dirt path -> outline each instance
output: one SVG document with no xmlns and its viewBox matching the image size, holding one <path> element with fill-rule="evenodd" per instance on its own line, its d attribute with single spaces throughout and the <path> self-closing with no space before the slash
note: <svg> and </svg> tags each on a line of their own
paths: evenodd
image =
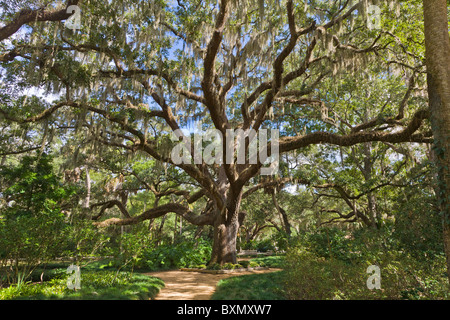
<svg viewBox="0 0 450 320">
<path fill-rule="evenodd" d="M 157 277 L 163 280 L 165 284 L 155 299 L 158 300 L 209 300 L 214 292 L 217 284 L 219 280 L 230 277 L 248 274 L 264 273 L 277 271 L 280 269 L 267 269 L 263 270 L 255 270 L 236 273 L 220 274 L 213 274 L 197 272 L 177 271 L 179 270 L 146 273 L 146 275 Z"/>
</svg>

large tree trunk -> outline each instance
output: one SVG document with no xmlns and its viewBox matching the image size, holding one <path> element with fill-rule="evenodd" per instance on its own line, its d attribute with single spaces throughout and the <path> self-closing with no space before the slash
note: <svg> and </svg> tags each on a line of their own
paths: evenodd
<svg viewBox="0 0 450 320">
<path fill-rule="evenodd" d="M 211 259 L 209 264 L 218 264 L 231 263 L 236 264 L 237 260 L 237 254 L 236 250 L 237 236 L 239 225 L 238 219 L 232 219 L 234 220 L 229 222 L 225 221 L 219 221 L 222 220 L 218 218 L 214 226 L 214 239 Z"/>
<path fill-rule="evenodd" d="M 234 194 L 230 191 L 228 192 L 227 206 L 221 210 L 220 209 L 216 209 L 214 228 L 213 246 L 211 259 L 209 263 L 210 265 L 214 264 L 237 263 L 237 252 L 236 248 L 238 231 L 244 217 L 239 213 L 242 194 L 242 192 L 238 192 L 238 194 Z"/>
<path fill-rule="evenodd" d="M 424 14 L 425 37 L 426 53 L 427 79 L 432 128 L 434 139 L 434 149 L 438 183 L 438 200 L 439 206 L 443 219 L 443 227 L 444 247 L 447 260 L 447 273 L 450 282 L 450 175 L 449 171 L 450 165 L 450 40 L 448 31 L 447 0 L 423 0 Z"/>
</svg>

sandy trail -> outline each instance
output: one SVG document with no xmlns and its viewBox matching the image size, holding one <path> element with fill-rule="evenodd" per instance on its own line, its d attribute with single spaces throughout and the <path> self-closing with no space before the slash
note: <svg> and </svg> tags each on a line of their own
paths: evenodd
<svg viewBox="0 0 450 320">
<path fill-rule="evenodd" d="M 280 269 L 274 269 L 270 269 L 246 271 L 237 273 L 219 274 L 215 274 L 196 272 L 179 271 L 177 270 L 146 273 L 146 275 L 154 276 L 163 280 L 165 284 L 165 287 L 161 289 L 155 300 L 209 300 L 214 292 L 218 281 L 230 277 L 248 274 L 254 274 L 278 271 Z"/>
</svg>

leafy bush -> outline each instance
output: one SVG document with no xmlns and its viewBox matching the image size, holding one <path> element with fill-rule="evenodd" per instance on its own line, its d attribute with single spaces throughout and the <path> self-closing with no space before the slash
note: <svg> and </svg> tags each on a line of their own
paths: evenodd
<svg viewBox="0 0 450 320">
<path fill-rule="evenodd" d="M 206 269 L 209 270 L 222 270 L 222 265 L 218 264 L 219 263 L 216 263 L 208 265 Z"/>
<path fill-rule="evenodd" d="M 284 231 L 277 231 L 277 232 L 273 234 L 272 238 L 273 244 L 274 242 L 277 250 L 278 251 L 286 251 L 288 248 L 291 240 L 289 235 Z"/>
<path fill-rule="evenodd" d="M 0 166 L 0 180 L 5 186 L 1 194 L 7 204 L 1 211 L 0 228 L 0 261 L 3 266 L 7 265 L 6 261 L 12 261 L 5 270 L 8 284 L 22 278 L 26 279 L 31 271 L 40 263 L 61 254 L 68 225 L 65 222 L 65 217 L 61 209 L 61 204 L 73 195 L 74 189 L 70 187 L 61 186 L 59 177 L 53 172 L 52 157 L 43 153 L 40 157 L 24 157 L 19 165 L 14 167 Z"/>
<path fill-rule="evenodd" d="M 418 193 L 416 189 L 411 190 L 407 187 L 404 191 L 408 197 L 408 201 L 404 201 L 399 195 L 399 200 L 394 202 L 396 215 L 394 229 L 392 233 L 392 238 L 398 241 L 398 245 L 418 258 L 427 259 L 431 255 L 438 254 L 443 251 L 442 224 L 442 218 L 436 210 L 437 206 L 434 202 L 436 201 L 434 195 L 427 194 L 427 190 L 422 190 Z"/>
<path fill-rule="evenodd" d="M 419 246 L 415 246 L 414 241 L 408 237 L 410 243 L 405 245 L 407 237 L 399 241 L 400 234 L 400 230 L 392 224 L 386 224 L 382 229 L 365 228 L 357 229 L 351 232 L 342 230 L 337 228 L 324 228 L 305 233 L 304 235 L 291 241 L 293 247 L 301 247 L 321 257 L 328 259 L 336 259 L 350 264 L 376 260 L 380 255 L 390 251 L 403 251 L 417 258 L 422 258 L 430 259 L 443 253 L 443 250 L 437 250 L 434 243 L 430 243 L 430 246 L 426 246 L 422 241 Z M 403 230 L 401 234 L 407 233 Z"/>
<path fill-rule="evenodd" d="M 240 248 L 243 250 L 256 250 L 256 245 L 257 245 L 256 241 L 252 240 L 248 241 L 244 241 L 240 243 Z"/>
<path fill-rule="evenodd" d="M 143 260 L 146 268 L 153 270 L 164 269 L 168 269 L 188 267 L 193 267 L 197 265 L 207 264 L 208 261 L 211 255 L 212 248 L 209 242 L 200 238 L 197 242 L 191 241 L 186 241 L 173 245 L 161 245 L 155 248 L 151 248 L 143 253 Z"/>
<path fill-rule="evenodd" d="M 225 263 L 222 267 L 222 269 L 229 270 L 233 270 L 237 268 L 242 267 L 240 265 L 231 263 Z"/>
<path fill-rule="evenodd" d="M 357 229 L 350 233 L 336 228 L 320 229 L 306 234 L 297 238 L 297 244 L 288 251 L 286 257 L 286 291 L 289 298 L 294 299 L 435 299 L 446 298 L 449 294 L 445 285 L 448 281 L 445 277 L 445 261 L 443 253 L 434 249 L 430 250 L 422 243 L 420 247 L 415 247 L 411 244 L 407 247 L 392 233 L 397 232 L 391 225 L 387 224 L 379 230 L 365 228 Z M 366 272 L 368 265 L 376 265 L 380 268 L 381 276 L 381 290 L 368 290 L 366 282 L 369 276 Z M 426 253 L 427 259 L 419 258 Z"/>
<path fill-rule="evenodd" d="M 330 299 L 348 299 L 352 300 L 361 299 L 445 299 L 450 296 L 446 286 L 445 271 L 445 262 L 441 259 L 432 260 L 427 264 L 421 264 L 403 252 L 392 251 L 382 253 L 373 261 L 347 263 L 338 259 L 327 259 L 307 250 L 299 248 L 293 248 L 287 253 L 285 269 L 286 273 L 285 284 L 285 292 L 289 299 L 323 300 Z M 381 290 L 371 290 L 367 288 L 367 281 L 370 275 L 366 273 L 367 267 L 372 264 L 379 266 L 381 275 Z"/>
<path fill-rule="evenodd" d="M 316 300 L 333 299 L 341 291 L 350 287 L 350 282 L 343 279 L 348 272 L 352 273 L 356 270 L 350 270 L 350 266 L 345 265 L 343 262 L 337 260 L 327 261 L 324 257 L 319 257 L 315 254 L 301 249 L 292 249 L 288 251 L 286 258 L 286 268 L 285 266 L 286 276 L 285 291 L 288 298 L 296 300 Z"/>
<path fill-rule="evenodd" d="M 336 258 L 342 261 L 350 262 L 356 258 L 352 253 L 358 250 L 353 250 L 351 241 L 348 237 L 348 234 L 341 230 L 336 228 L 328 228 L 326 229 L 320 229 L 315 232 L 309 233 L 306 239 L 307 243 L 306 245 L 311 251 L 315 253 L 319 256 L 326 258 Z"/>
<path fill-rule="evenodd" d="M 142 229 L 132 232 L 128 232 L 121 234 L 116 241 L 118 242 L 115 246 L 113 245 L 109 247 L 110 252 L 108 254 L 115 257 L 110 263 L 110 265 L 120 269 L 122 268 L 132 270 L 136 267 L 140 268 L 144 267 L 145 261 L 144 254 L 154 246 L 149 236 L 148 230 Z"/>
<path fill-rule="evenodd" d="M 83 261 L 85 257 L 91 257 L 96 256 L 98 257 L 111 255 L 111 243 L 110 241 L 111 237 L 106 230 L 102 230 L 93 225 L 91 221 L 84 219 L 74 217 L 66 229 L 64 236 L 64 242 L 59 245 L 64 245 L 64 251 L 63 256 L 73 258 L 75 257 L 77 261 Z"/>
<path fill-rule="evenodd" d="M 266 239 L 259 241 L 256 245 L 256 249 L 260 252 L 266 252 L 270 250 L 275 250 L 274 244 L 272 239 Z"/>
</svg>

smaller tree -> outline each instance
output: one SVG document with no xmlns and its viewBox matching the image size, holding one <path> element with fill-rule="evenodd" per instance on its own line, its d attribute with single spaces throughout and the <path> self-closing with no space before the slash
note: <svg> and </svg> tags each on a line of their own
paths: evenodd
<svg viewBox="0 0 450 320">
<path fill-rule="evenodd" d="M 13 282 L 17 279 L 24 279 L 28 277 L 38 264 L 45 262 L 59 254 L 62 249 L 61 243 L 64 238 L 64 231 L 66 227 L 64 215 L 60 206 L 74 193 L 74 189 L 62 185 L 58 176 L 53 172 L 52 157 L 45 154 L 33 157 L 29 156 L 23 158 L 19 165 L 10 167 L 4 166 L 0 167 L 0 182 L 2 186 L 0 195 L 3 199 L 5 204 L 1 210 L 0 223 L 0 258 L 3 266 L 6 266 L 8 282 Z"/>
</svg>

